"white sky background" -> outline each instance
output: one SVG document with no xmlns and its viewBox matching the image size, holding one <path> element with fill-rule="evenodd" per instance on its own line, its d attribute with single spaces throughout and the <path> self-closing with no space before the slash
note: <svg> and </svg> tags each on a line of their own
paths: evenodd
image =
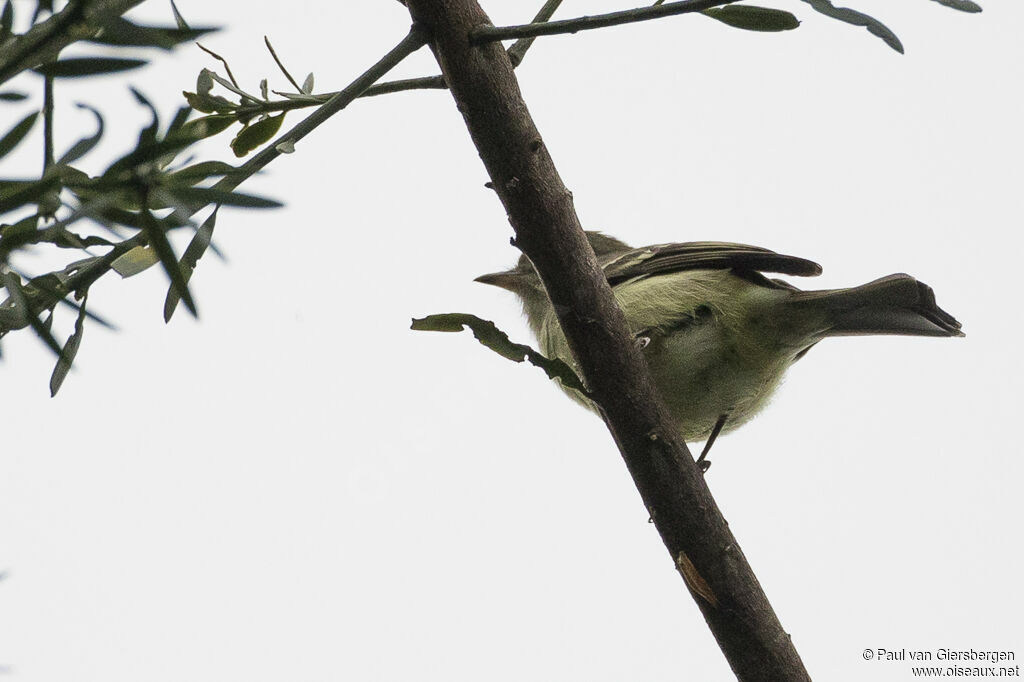
<svg viewBox="0 0 1024 682">
<path fill-rule="evenodd" d="M 730 680 L 732 674 L 674 568 L 601 421 L 564 398 L 537 369 L 506 362 L 469 336 L 410 332 L 409 318 L 435 312 L 471 312 L 495 320 L 518 341 L 529 339 L 512 295 L 471 281 L 514 261 L 510 229 L 448 93 L 431 90 L 358 101 L 242 188 L 288 202 L 278 211 L 222 210 L 215 239 L 230 261 L 206 255 L 192 281 L 202 318 L 160 319 L 167 278 L 157 267 L 125 282 L 110 276 L 92 288 L 91 306 L 120 325 L 118 334 L 89 326 L 74 371 L 55 400 L 46 389 L 54 358 L 27 332 L 5 337 L 0 372 L 6 397 L 0 429 L 0 659 L 14 681 L 543 680 Z M 940 305 L 963 321 L 967 339 L 858 338 L 827 341 L 799 363 L 764 414 L 714 447 L 709 484 L 812 676 L 824 680 L 910 680 L 910 663 L 864 662 L 863 649 L 1011 649 L 1024 658 L 1021 591 L 1020 314 L 1022 107 L 1024 5 L 988 0 L 982 15 L 965 15 L 924 0 L 849 2 L 888 24 L 907 46 L 901 57 L 864 30 L 826 19 L 801 2 L 778 0 L 804 22 L 788 34 L 753 34 L 694 15 L 537 41 L 517 73 L 530 108 L 585 224 L 639 244 L 700 239 L 743 241 L 818 260 L 826 273 L 806 287 L 848 286 L 903 270 L 934 286 Z M 408 16 L 397 2 L 181 3 L 190 22 L 227 27 L 202 42 L 227 57 L 243 85 L 287 87 L 261 43 L 266 33 L 298 79 L 314 70 L 319 93 L 345 86 L 406 34 Z M 58 86 L 59 149 L 92 128 L 91 117 L 69 103 L 90 101 L 108 116 L 107 142 L 81 164 L 96 172 L 129 146 L 147 119 L 125 88 L 134 83 L 157 102 L 166 121 L 209 57 L 189 46 L 144 71 Z M 495 23 L 526 23 L 542 1 L 487 0 Z M 2 177 L 36 173 L 39 137 L 0 167 Z M 566 1 L 557 18 L 626 8 L 609 0 Z M 424 49 L 393 75 L 434 74 L 431 55 Z M 171 21 L 166 5 L 154 1 L 136 15 Z M 3 107 L 4 131 L 30 108 Z M 207 147 L 223 156 L 229 133 Z"/>
</svg>

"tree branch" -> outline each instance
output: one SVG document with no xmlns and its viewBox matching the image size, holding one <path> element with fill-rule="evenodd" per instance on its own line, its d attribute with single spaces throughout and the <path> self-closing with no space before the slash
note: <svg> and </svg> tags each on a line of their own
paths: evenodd
<svg viewBox="0 0 1024 682">
<path fill-rule="evenodd" d="M 585 16 L 567 20 L 503 27 L 484 25 L 474 27 L 470 34 L 470 43 L 479 44 L 510 39 L 516 39 L 569 33 L 661 18 L 663 17 L 702 11 L 707 9 L 732 3 L 737 0 L 682 0 L 682 1 L 592 16 Z"/>
<path fill-rule="evenodd" d="M 532 45 L 535 39 L 532 37 L 518 39 L 507 51 L 514 68 L 517 67 L 522 61 L 526 53 Z M 532 24 L 544 23 L 549 22 L 550 19 L 561 4 L 563 0 L 547 0 L 532 21 Z"/>
<path fill-rule="evenodd" d="M 415 89 L 448 89 L 442 75 L 391 81 L 374 85 L 365 91 L 361 96 L 368 97 Z M 520 65 L 524 58 L 526 53 L 532 45 L 534 38 L 523 38 L 515 42 L 507 51 L 510 59 L 514 67 Z M 534 18 L 532 24 L 547 22 L 564 0 L 547 0 Z M 405 0 L 399 0 L 403 5 Z"/>
<path fill-rule="evenodd" d="M 480 46 L 471 45 L 470 36 L 485 36 L 491 22 L 475 0 L 407 0 L 413 19 L 430 29 L 434 53 L 516 234 L 515 244 L 530 258 L 542 278 L 588 387 L 602 411 L 654 524 L 736 675 L 742 680 L 778 682 L 809 679 L 790 640 L 782 628 L 678 433 L 655 391 L 648 370 L 627 329 L 625 319 L 582 231 L 569 190 L 564 186 L 522 99 L 510 60 L 500 45 L 485 38 Z"/>
<path fill-rule="evenodd" d="M 343 109 L 376 81 L 407 56 L 425 44 L 424 32 L 414 25 L 407 36 L 382 58 L 354 81 L 309 116 L 251 158 L 235 172 L 222 178 L 211 187 L 216 190 L 231 191 L 283 153 L 284 145 L 293 144 L 307 135 L 329 118 Z M 145 233 L 141 232 L 119 243 L 107 254 L 73 264 L 66 269 L 65 291 L 69 292 L 86 289 L 111 269 L 115 260 L 134 248 L 145 245 L 146 241 Z M 202 209 L 206 204 L 190 206 L 191 215 Z"/>
</svg>

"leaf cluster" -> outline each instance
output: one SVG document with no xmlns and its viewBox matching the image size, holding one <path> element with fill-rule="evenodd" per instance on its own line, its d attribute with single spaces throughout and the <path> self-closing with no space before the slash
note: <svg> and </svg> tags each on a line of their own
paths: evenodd
<svg viewBox="0 0 1024 682">
<path fill-rule="evenodd" d="M 9 129 L 0 133 L 0 161 L 26 141 L 42 119 L 46 163 L 38 177 L 0 177 L 0 287 L 6 295 L 0 302 L 0 338 L 13 331 L 31 329 L 58 358 L 50 383 L 53 394 L 60 388 L 80 346 L 87 318 L 110 328 L 111 324 L 87 309 L 89 287 L 111 269 L 126 278 L 159 263 L 170 281 L 163 312 L 168 321 L 180 301 L 195 316 L 197 309 L 188 283 L 199 259 L 210 246 L 217 210 L 222 205 L 255 208 L 276 207 L 277 201 L 233 191 L 245 174 L 230 164 L 217 161 L 196 161 L 190 152 L 196 143 L 223 130 L 227 124 L 205 118 L 189 120 L 192 107 L 181 106 L 164 126 L 152 102 L 138 90 L 130 89 L 139 105 L 148 112 L 149 122 L 141 128 L 134 147 L 92 174 L 78 164 L 98 146 L 106 129 L 103 113 L 88 104 L 76 105 L 92 114 L 96 127 L 57 156 L 52 151 L 52 86 L 54 79 L 108 74 L 145 64 L 144 60 L 116 57 L 86 57 L 54 60 L 31 70 L 44 81 L 42 109 L 28 112 Z M 190 29 L 174 8 L 176 27 L 141 26 L 122 18 L 101 16 L 94 27 L 80 29 L 84 40 L 108 45 L 170 49 L 211 29 Z M 26 273 L 16 265 L 18 255 L 30 249 L 72 250 L 78 254 L 62 268 L 38 274 Z M 63 344 L 58 342 L 52 329 L 56 310 L 62 306 L 75 310 L 74 331 Z M 0 15 L 0 49 L 25 39 L 34 29 L 21 36 L 12 35 L 13 9 L 9 1 Z M 168 235 L 183 229 L 194 232 L 191 241 L 179 258 Z M 5 92 L 0 106 L 12 106 L 29 98 L 21 92 Z M 201 225 L 195 225 L 191 216 L 208 206 L 216 206 Z"/>
</svg>

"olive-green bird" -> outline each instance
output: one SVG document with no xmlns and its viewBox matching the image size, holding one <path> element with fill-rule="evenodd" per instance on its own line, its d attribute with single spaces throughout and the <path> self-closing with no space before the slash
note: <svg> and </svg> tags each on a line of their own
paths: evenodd
<svg viewBox="0 0 1024 682">
<path fill-rule="evenodd" d="M 821 274 L 821 266 L 811 261 L 748 245 L 714 242 L 669 243 L 634 249 L 618 239 L 596 232 L 586 233 L 637 343 L 648 363 L 656 385 L 687 441 L 708 441 L 698 462 L 706 469 L 705 455 L 719 432 L 727 432 L 747 422 L 766 404 L 788 367 L 822 339 L 832 336 L 889 334 L 913 336 L 962 337 L 961 323 L 937 306 L 932 289 L 907 274 L 894 274 L 854 288 L 804 292 L 781 280 L 768 278 L 762 272 L 806 277 Z M 561 358 L 579 371 L 540 279 L 529 260 L 523 255 L 513 269 L 481 276 L 476 281 L 504 288 L 520 297 L 528 322 L 546 356 Z M 572 398 L 594 410 L 594 404 L 575 390 L 562 387 Z"/>
</svg>

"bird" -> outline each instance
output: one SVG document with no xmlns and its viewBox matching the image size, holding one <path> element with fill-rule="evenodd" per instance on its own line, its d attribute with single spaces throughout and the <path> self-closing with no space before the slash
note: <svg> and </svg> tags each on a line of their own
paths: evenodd
<svg viewBox="0 0 1024 682">
<path fill-rule="evenodd" d="M 711 465 L 706 456 L 718 436 L 742 426 L 760 412 L 779 385 L 787 369 L 823 339 L 836 336 L 889 335 L 936 337 L 964 337 L 960 322 L 937 305 L 932 288 L 904 273 L 893 274 L 849 289 L 803 290 L 770 275 L 817 276 L 823 269 L 813 261 L 745 244 L 704 241 L 668 243 L 635 248 L 602 232 L 587 231 L 587 237 L 626 321 L 634 342 L 648 364 L 654 383 L 685 441 L 706 443 L 697 463 L 703 472 Z M 579 367 L 569 347 L 543 285 L 530 260 L 523 254 L 514 268 L 478 276 L 475 281 L 502 288 L 518 295 L 528 324 L 545 356 L 563 360 L 579 374 Z M 599 413 L 597 405 L 580 391 L 557 382 L 572 399 Z"/>
</svg>

